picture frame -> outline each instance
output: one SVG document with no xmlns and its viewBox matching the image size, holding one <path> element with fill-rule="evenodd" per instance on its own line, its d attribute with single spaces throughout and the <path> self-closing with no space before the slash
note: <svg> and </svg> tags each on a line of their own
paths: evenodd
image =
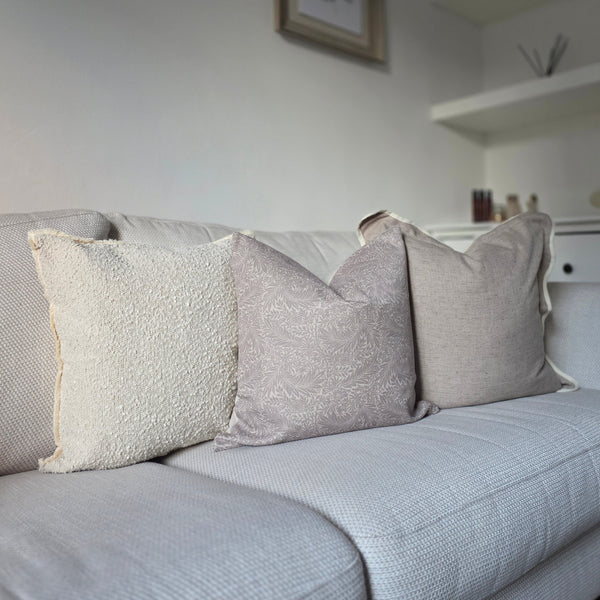
<svg viewBox="0 0 600 600">
<path fill-rule="evenodd" d="M 275 30 L 284 34 L 289 33 L 372 61 L 385 62 L 385 36 L 383 0 L 274 0 Z"/>
</svg>

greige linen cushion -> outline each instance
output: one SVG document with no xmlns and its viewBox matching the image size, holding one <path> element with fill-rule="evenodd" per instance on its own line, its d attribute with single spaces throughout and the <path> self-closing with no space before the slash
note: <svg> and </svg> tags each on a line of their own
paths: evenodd
<svg viewBox="0 0 600 600">
<path fill-rule="evenodd" d="M 52 452 L 54 447 L 52 428 L 53 395 L 56 376 L 55 340 L 48 325 L 48 307 L 39 282 L 27 238 L 28 230 L 49 227 L 59 228 L 69 233 L 89 238 L 103 238 L 108 234 L 109 222 L 99 213 L 87 210 L 63 210 L 47 212 L 0 215 L 0 332 L 2 339 L 0 346 L 0 475 L 35 469 L 39 458 Z"/>
<path fill-rule="evenodd" d="M 241 445 L 264 445 L 354 430 L 413 422 L 436 410 L 430 403 L 422 402 L 415 406 L 413 349 L 406 272 L 406 259 L 400 231 L 393 230 L 353 254 L 337 271 L 329 286 L 293 260 L 270 247 L 240 234 L 234 234 L 231 261 L 237 291 L 239 338 L 238 388 L 235 406 L 228 430 L 215 438 L 215 449 L 225 449 Z"/>
<path fill-rule="evenodd" d="M 546 214 L 527 213 L 511 219 L 476 239 L 465 253 L 457 252 L 389 211 L 380 211 L 363 219 L 358 228 L 364 242 L 372 240 L 391 227 L 403 235 L 407 254 L 415 338 L 417 381 L 417 397 L 434 403 L 443 408 L 482 404 L 501 400 L 577 388 L 575 381 L 557 369 L 545 355 L 544 340 L 544 321 L 551 308 L 546 282 L 552 261 L 552 222 Z"/>
<path fill-rule="evenodd" d="M 162 455 L 173 449 L 211 439 L 227 426 L 235 396 L 237 329 L 234 283 L 229 263 L 231 248 L 230 239 L 189 248 L 165 248 L 122 242 L 79 239 L 54 231 L 30 232 L 30 239 L 48 300 L 59 353 L 59 375 L 57 380 L 55 410 L 55 436 L 57 448 L 54 455 L 40 462 L 41 471 L 56 472 L 119 467 Z"/>
</svg>

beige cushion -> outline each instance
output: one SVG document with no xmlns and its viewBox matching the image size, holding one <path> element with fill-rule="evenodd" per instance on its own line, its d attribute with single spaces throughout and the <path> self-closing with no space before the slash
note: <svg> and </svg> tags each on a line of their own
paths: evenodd
<svg viewBox="0 0 600 600">
<path fill-rule="evenodd" d="M 36 272 L 35 264 L 27 240 L 27 232 L 32 229 L 54 227 L 75 235 L 91 238 L 103 238 L 108 234 L 109 222 L 99 213 L 87 210 L 64 210 L 48 212 L 0 215 L 0 332 L 2 339 L 0 346 L 0 475 L 35 469 L 39 457 L 51 453 L 54 447 L 52 431 L 52 414 L 54 386 L 56 375 L 55 341 L 48 325 L 48 308 Z"/>
<path fill-rule="evenodd" d="M 472 405 L 575 388 L 575 382 L 560 371 L 546 358 L 544 344 L 544 320 L 550 309 L 546 281 L 552 262 L 552 224 L 549 216 L 539 213 L 523 214 L 508 221 L 478 238 L 465 253 L 457 252 L 416 227 L 387 211 L 381 211 L 365 218 L 358 227 L 365 242 L 391 227 L 398 227 L 403 234 L 407 253 L 415 337 L 418 397 L 432 402 L 443 408 Z"/>
<path fill-rule="evenodd" d="M 54 422 L 57 449 L 53 456 L 40 462 L 41 470 L 54 472 L 119 467 L 165 454 L 171 450 L 210 439 L 226 427 L 235 396 L 237 328 L 234 283 L 229 264 L 231 246 L 230 239 L 189 248 L 168 248 L 113 241 L 96 242 L 72 237 L 53 231 L 37 231 L 29 235 L 49 303 L 59 354 L 59 375 L 57 380 Z"/>
</svg>

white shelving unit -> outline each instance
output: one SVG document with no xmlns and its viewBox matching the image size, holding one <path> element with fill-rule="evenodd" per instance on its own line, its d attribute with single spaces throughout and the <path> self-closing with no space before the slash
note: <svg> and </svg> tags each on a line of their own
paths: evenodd
<svg viewBox="0 0 600 600">
<path fill-rule="evenodd" d="M 523 125 L 567 116 L 600 111 L 600 62 L 546 78 L 542 78 L 438 104 L 431 107 L 431 118 L 435 122 L 467 131 L 486 134 L 507 130 Z"/>
</svg>

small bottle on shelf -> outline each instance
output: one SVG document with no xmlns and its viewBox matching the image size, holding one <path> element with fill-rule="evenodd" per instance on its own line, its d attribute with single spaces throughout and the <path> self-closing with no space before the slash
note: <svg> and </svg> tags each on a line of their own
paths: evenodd
<svg viewBox="0 0 600 600">
<path fill-rule="evenodd" d="M 480 190 L 476 189 L 472 189 L 472 218 L 473 222 L 478 222 L 480 219 Z"/>
<path fill-rule="evenodd" d="M 504 221 L 506 217 L 504 207 L 500 204 L 495 204 L 493 209 L 493 213 L 492 220 L 497 223 Z"/>
<path fill-rule="evenodd" d="M 493 218 L 493 197 L 492 190 L 472 189 L 472 218 L 473 222 L 482 222 L 491 221 Z"/>
<path fill-rule="evenodd" d="M 487 190 L 485 193 L 485 204 L 484 202 L 485 210 L 485 218 L 484 220 L 488 221 L 492 220 L 493 212 L 493 197 L 492 190 Z"/>
<path fill-rule="evenodd" d="M 527 211 L 532 212 L 537 212 L 538 210 L 538 198 L 536 194 L 531 194 L 527 203 Z"/>
<path fill-rule="evenodd" d="M 507 196 L 506 207 L 506 215 L 508 219 L 519 214 L 522 213 L 518 194 L 510 194 Z"/>
</svg>

